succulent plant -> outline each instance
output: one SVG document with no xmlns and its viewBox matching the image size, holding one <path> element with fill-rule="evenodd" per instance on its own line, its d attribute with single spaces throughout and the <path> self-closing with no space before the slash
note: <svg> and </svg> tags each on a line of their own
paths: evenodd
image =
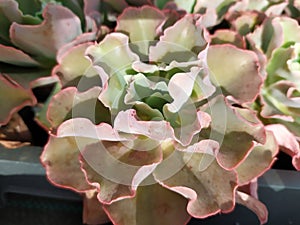
<svg viewBox="0 0 300 225">
<path fill-rule="evenodd" d="M 278 151 L 277 143 L 272 132 L 266 129 L 251 106 L 259 95 L 264 81 L 260 69 L 260 62 L 256 52 L 236 47 L 234 44 L 212 44 L 208 28 L 212 24 L 206 14 L 189 13 L 174 22 L 171 11 L 159 10 L 151 5 L 137 8 L 129 7 L 117 18 L 115 31 L 106 35 L 100 42 L 87 42 L 74 46 L 61 55 L 55 68 L 53 74 L 58 76 L 63 87 L 52 99 L 49 105 L 47 114 L 50 130 L 50 137 L 41 157 L 50 181 L 58 186 L 74 190 L 85 195 L 84 222 L 92 224 L 103 223 L 109 219 L 115 224 L 121 225 L 130 224 L 186 224 L 191 217 L 203 218 L 219 213 L 232 211 L 237 202 L 252 209 L 263 224 L 267 219 L 267 210 L 255 195 L 255 179 L 270 168 Z"/>
<path fill-rule="evenodd" d="M 299 25 L 300 11 L 298 0 L 243 0 L 239 1 L 227 0 L 214 1 L 202 0 L 112 0 L 42 0 L 38 1 L 0 0 L 0 105 L 0 141 L 9 134 L 16 123 L 24 135 L 24 142 L 31 138 L 22 119 L 16 112 L 27 105 L 34 106 L 36 120 L 50 135 L 41 157 L 49 180 L 55 185 L 81 193 L 84 198 L 83 221 L 88 224 L 100 224 L 110 221 L 117 225 L 164 224 L 186 224 L 191 217 L 204 218 L 219 213 L 231 212 L 237 203 L 244 205 L 256 213 L 261 223 L 266 223 L 268 215 L 267 209 L 258 199 L 256 192 L 256 179 L 273 166 L 279 149 L 290 155 L 295 169 L 300 170 L 300 115 L 300 29 Z M 33 94 L 34 89 L 51 86 L 42 104 L 37 104 L 38 94 Z"/>
</svg>

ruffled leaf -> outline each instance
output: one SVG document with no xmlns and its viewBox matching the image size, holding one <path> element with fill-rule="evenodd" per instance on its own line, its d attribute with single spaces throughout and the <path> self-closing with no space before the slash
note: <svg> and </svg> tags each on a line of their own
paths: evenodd
<svg viewBox="0 0 300 225">
<path fill-rule="evenodd" d="M 184 73 L 178 73 L 173 76 L 170 80 L 168 85 L 168 89 L 170 96 L 174 99 L 171 103 L 167 103 L 163 108 L 163 112 L 165 117 L 167 121 L 169 121 L 174 130 L 176 140 L 185 146 L 190 143 L 194 135 L 198 133 L 202 128 L 201 124 L 205 115 L 195 107 L 194 103 L 205 99 L 212 95 L 216 88 L 210 83 L 209 79 L 205 74 L 205 69 L 197 67 L 193 67 L 190 72 Z"/>
<path fill-rule="evenodd" d="M 43 152 L 41 156 L 41 161 L 46 170 L 47 178 L 54 184 L 59 187 L 68 188 L 78 192 L 84 192 L 88 190 L 93 189 L 86 181 L 84 174 L 81 170 L 79 160 L 80 150 L 88 144 L 98 141 L 90 138 L 74 137 L 59 137 L 51 135 L 48 142 L 45 147 Z"/>
<path fill-rule="evenodd" d="M 58 50 L 57 55 L 57 61 L 60 62 L 68 53 L 72 51 L 72 48 L 76 48 L 77 46 L 86 44 L 90 43 L 94 43 L 97 38 L 97 34 L 94 32 L 91 32 L 87 33 L 83 33 L 78 36 L 72 41 L 64 45 Z M 99 30 L 99 32 L 102 32 L 102 30 Z M 102 29 L 102 27 L 98 28 L 101 29 Z"/>
<path fill-rule="evenodd" d="M 121 33 L 112 33 L 105 36 L 105 37 L 99 44 L 89 47 L 86 52 L 87 56 L 92 60 L 93 64 L 103 68 L 106 73 L 110 76 L 116 75 L 121 74 L 119 75 L 124 75 L 125 71 L 131 68 L 131 64 L 135 61 L 139 60 L 139 57 L 130 50 L 129 45 L 129 40 L 127 36 Z"/>
<path fill-rule="evenodd" d="M 258 68 L 258 59 L 256 55 L 251 51 L 238 49 L 234 46 L 230 45 L 214 45 L 209 47 L 208 54 L 208 59 L 207 59 L 210 72 L 211 79 L 214 84 L 221 87 L 225 95 L 231 95 L 241 103 L 246 102 L 250 102 L 254 101 L 258 94 L 260 90 L 262 83 L 262 79 L 259 73 Z"/>
<path fill-rule="evenodd" d="M 124 77 L 123 75 L 118 73 L 110 78 L 109 81 L 104 87 L 99 97 L 99 99 L 106 107 L 110 109 L 112 115 L 115 116 L 119 111 L 128 109 L 130 106 L 125 104 L 126 89 L 128 84 L 128 82 Z M 100 72 L 100 73 L 103 72 L 102 68 Z"/>
<path fill-rule="evenodd" d="M 104 122 L 104 121 L 109 123 L 111 118 L 108 109 L 104 107 L 98 99 L 101 89 L 100 87 L 96 87 L 92 88 L 85 92 L 78 92 L 77 88 L 72 87 L 64 89 L 54 96 L 49 104 L 47 116 L 52 128 L 56 128 L 64 121 L 73 118 L 79 117 L 83 118 L 87 118 L 96 123 Z"/>
<path fill-rule="evenodd" d="M 85 171 L 86 177 L 89 183 L 97 188 L 100 192 L 97 198 L 103 203 L 111 203 L 126 198 L 133 197 L 137 188 L 144 179 L 150 175 L 160 161 L 161 161 L 162 155 L 160 147 L 158 143 L 149 139 L 139 138 L 132 141 L 124 141 L 122 142 L 118 141 L 112 142 L 104 141 L 89 145 L 85 149 L 82 153 L 81 161 L 83 170 Z"/>
<path fill-rule="evenodd" d="M 38 18 L 30 15 L 23 15 L 23 14 L 19 9 L 17 1 L 13 0 L 2 0 L 0 3 L 0 25 L 1 23 L 0 32 L 0 41 L 5 41 L 8 45 L 10 42 L 9 30 L 12 23 L 15 22 L 21 24 L 37 24 L 41 22 L 42 21 Z M 32 3 L 31 6 L 32 8 Z"/>
<path fill-rule="evenodd" d="M 205 98 L 207 98 L 214 93 L 216 89 L 207 79 L 207 77 L 203 79 L 205 72 L 206 71 L 202 68 L 193 67 L 190 72 L 186 73 L 176 73 L 170 80 L 168 84 L 168 89 L 170 96 L 174 99 L 172 103 L 166 105 L 169 111 L 174 112 L 178 112 L 183 105 L 187 104 L 191 104 L 191 102 L 201 101 Z"/>
<path fill-rule="evenodd" d="M 57 130 L 57 135 L 50 135 L 49 141 L 47 143 L 41 156 L 41 161 L 46 169 L 48 179 L 54 184 L 58 186 L 71 189 L 80 192 L 84 192 L 94 188 L 87 183 L 86 178 L 81 169 L 81 165 L 79 161 L 80 152 L 88 145 L 93 143 L 97 143 L 99 139 L 106 140 L 122 140 L 109 124 L 102 123 L 96 127 L 90 120 L 83 118 L 75 118 L 62 123 Z"/>
<path fill-rule="evenodd" d="M 178 112 L 174 113 L 169 111 L 166 107 L 164 110 L 164 115 L 166 119 L 171 125 L 174 131 L 175 140 L 177 141 L 184 146 L 186 146 L 190 144 L 195 136 L 200 132 L 202 128 L 206 127 L 206 125 L 210 123 L 210 116 L 204 112 L 201 111 L 196 109 L 193 105 L 185 105 L 185 106 L 181 108 Z"/>
<path fill-rule="evenodd" d="M 168 75 L 163 75 L 165 82 L 170 76 L 171 78 L 174 74 L 175 73 L 171 71 L 180 72 L 188 72 L 190 71 L 192 67 L 200 67 L 204 66 L 202 60 L 197 60 L 185 62 L 181 62 L 173 61 L 168 65 L 162 64 L 161 65 L 149 64 L 139 61 L 135 61 L 132 65 L 132 70 L 133 68 L 136 72 L 147 73 L 152 73 L 154 76 L 157 72 L 158 73 L 163 71 L 168 73 L 167 74 Z M 171 73 L 169 74 L 168 74 L 169 71 Z"/>
<path fill-rule="evenodd" d="M 0 125 L 6 124 L 10 119 L 13 113 L 17 112 L 19 110 L 25 106 L 31 106 L 36 104 L 36 100 L 33 94 L 30 90 L 24 88 L 19 85 L 13 80 L 9 78 L 6 76 L 0 74 L 0 103 L 1 107 L 0 116 Z"/>
<path fill-rule="evenodd" d="M 124 112 L 122 110 L 117 116 L 114 122 L 114 127 L 116 130 L 130 134 L 134 134 L 146 136 L 154 140 L 161 141 L 171 138 L 173 138 L 173 130 L 168 122 L 164 121 L 139 121 L 136 116 L 136 111 L 132 109 L 130 109 Z"/>
<path fill-rule="evenodd" d="M 227 102 L 219 95 L 215 100 L 215 102 L 211 102 L 206 110 L 211 117 L 211 125 L 209 129 L 201 131 L 200 136 L 218 141 L 220 145 L 220 150 L 217 156 L 218 161 L 223 167 L 228 169 L 236 167 L 247 155 L 254 145 L 253 141 L 256 141 L 260 143 L 264 143 L 266 139 L 265 132 L 263 125 L 257 118 L 254 112 L 247 109 L 243 109 L 229 106 Z"/>
<path fill-rule="evenodd" d="M 159 110 L 155 109 L 152 108 L 145 103 L 136 103 L 135 105 L 134 103 L 133 109 L 135 109 L 138 117 L 142 120 L 147 121 L 162 121 L 164 118 L 162 114 Z"/>
<path fill-rule="evenodd" d="M 59 54 L 57 58 L 59 65 L 54 68 L 53 74 L 58 75 L 61 81 L 63 86 L 69 86 L 73 84 L 79 86 L 87 86 L 87 84 L 83 84 L 85 79 L 94 79 L 94 86 L 99 85 L 99 86 L 102 84 L 96 71 L 93 71 L 92 65 L 90 61 L 85 57 L 85 50 L 93 44 L 89 42 L 87 43 L 81 44 L 69 49 L 69 50 L 64 52 L 64 54 Z M 81 88 L 84 89 L 91 88 L 89 84 L 88 87 Z"/>
<path fill-rule="evenodd" d="M 192 15 L 187 15 L 179 20 L 172 26 L 166 29 L 161 37 L 159 41 L 155 46 L 151 46 L 149 52 L 149 60 L 152 62 L 169 64 L 173 61 L 181 62 L 185 62 L 195 60 L 200 50 L 205 46 L 206 42 L 203 36 L 203 30 L 200 24 L 196 21 L 196 17 Z"/>
<path fill-rule="evenodd" d="M 219 212 L 227 212 L 232 210 L 234 206 L 234 191 L 237 185 L 237 179 L 236 174 L 232 171 L 228 171 L 224 169 L 214 160 L 214 156 L 212 153 L 216 151 L 218 147 L 217 143 L 213 141 L 203 141 L 198 144 L 197 149 L 190 150 L 189 149 L 179 151 L 177 150 L 171 153 L 172 160 L 164 160 L 157 168 L 154 172 L 155 177 L 164 187 L 176 192 L 189 199 L 190 199 L 187 209 L 188 213 L 194 217 L 199 218 L 204 218 Z"/>
<path fill-rule="evenodd" d="M 156 81 L 152 81 L 142 74 L 136 74 L 130 78 L 128 89 L 124 99 L 126 104 L 133 104 L 139 102 L 144 102 L 153 95 L 156 94 L 161 96 L 161 100 L 162 104 L 166 102 L 169 102 L 171 99 L 168 93 L 167 86 L 166 82 L 162 79 L 161 81 L 157 80 Z M 152 107 L 157 109 L 161 109 L 161 104 L 156 104 L 158 105 L 152 105 Z"/>
<path fill-rule="evenodd" d="M 61 124 L 56 134 L 60 137 L 70 137 L 74 136 L 77 137 L 81 137 L 100 140 L 113 141 L 123 141 L 127 139 L 125 138 L 121 138 L 116 130 L 113 129 L 110 124 L 105 123 L 101 123 L 97 125 L 93 124 L 89 119 L 83 118 L 73 118 L 75 119 L 68 120 Z"/>
<path fill-rule="evenodd" d="M 12 0 L 7 0 L 5 1 L 1 1 L 0 4 L 0 15 L 1 21 L 0 19 L 1 24 L 0 31 L 0 37 L 4 42 L 9 43 L 10 43 L 9 32 L 9 28 L 13 22 L 17 22 L 18 23 L 22 22 L 22 14 L 18 8 L 18 4 L 16 1 Z"/>
<path fill-rule="evenodd" d="M 15 23 L 12 24 L 10 30 L 10 36 L 13 43 L 18 47 L 22 49 L 26 52 L 35 56 L 41 56 L 50 59 L 54 60 L 58 49 L 65 44 L 73 40 L 74 38 L 82 33 L 80 21 L 78 17 L 76 16 L 68 9 L 59 5 L 52 4 L 48 4 L 45 8 L 43 12 L 44 22 L 38 25 L 23 25 Z M 39 60 L 45 60 L 42 58 L 38 57 Z"/>
<path fill-rule="evenodd" d="M 117 22 L 116 31 L 123 32 L 129 35 L 130 41 L 137 48 L 137 52 L 141 53 L 143 55 L 148 56 L 149 46 L 155 39 L 161 31 L 161 28 L 165 19 L 164 14 L 153 7 L 148 6 L 144 6 L 140 8 L 127 8 L 118 18 Z"/>
<path fill-rule="evenodd" d="M 141 225 L 164 224 L 180 225 L 185 224 L 189 221 L 190 217 L 186 211 L 187 200 L 179 194 L 173 192 L 162 187 L 158 184 L 154 184 L 152 185 L 140 186 L 137 190 L 135 197 L 118 201 L 113 203 L 109 205 L 105 205 L 104 208 L 107 213 L 114 224 L 123 225 Z"/>
</svg>

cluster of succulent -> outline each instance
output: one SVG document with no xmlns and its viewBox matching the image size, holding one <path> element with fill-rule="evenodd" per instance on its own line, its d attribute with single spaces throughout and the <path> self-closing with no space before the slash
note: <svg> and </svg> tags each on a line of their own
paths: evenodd
<svg viewBox="0 0 300 225">
<path fill-rule="evenodd" d="M 300 1 L 261 0 L 234 0 L 142 1 L 126 0 L 40 1 L 33 7 L 28 8 L 19 1 L 0 0 L 0 14 L 6 25 L 0 28 L 0 61 L 4 63 L 0 78 L 0 102 L 7 102 L 0 114 L 0 124 L 8 123 L 12 115 L 25 105 L 32 105 L 37 112 L 36 119 L 40 125 L 49 132 L 49 139 L 41 156 L 41 161 L 46 169 L 48 179 L 57 186 L 70 189 L 82 194 L 84 198 L 84 222 L 88 224 L 101 224 L 111 221 L 117 225 L 148 224 L 186 224 L 191 217 L 204 218 L 219 213 L 231 212 L 237 203 L 244 205 L 256 213 L 261 223 L 265 223 L 268 217 L 267 208 L 258 199 L 256 192 L 256 179 L 272 167 L 279 149 L 290 155 L 295 169 L 300 170 L 300 59 Z M 53 87 L 47 100 L 40 107 L 31 89 L 51 83 Z"/>
</svg>

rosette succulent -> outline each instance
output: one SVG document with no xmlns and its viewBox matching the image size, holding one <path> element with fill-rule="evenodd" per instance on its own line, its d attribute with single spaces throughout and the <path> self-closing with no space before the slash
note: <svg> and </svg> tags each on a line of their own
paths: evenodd
<svg viewBox="0 0 300 225">
<path fill-rule="evenodd" d="M 60 0 L 54 1 L 50 0 L 30 1 L 1 0 L 0 3 L 0 74 L 0 102 L 1 106 L 0 119 L 0 125 L 7 124 L 13 114 L 26 105 L 35 105 L 37 100 L 32 91 L 33 88 L 41 87 L 58 82 L 50 76 L 52 67 L 56 64 L 56 58 L 59 51 L 62 53 L 65 49 L 62 48 L 71 42 L 80 42 L 88 38 L 95 40 L 95 36 L 100 18 L 100 13 L 98 9 L 100 1 L 84 1 L 80 0 L 76 1 Z"/>
<path fill-rule="evenodd" d="M 84 195 L 84 222 L 90 224 L 100 224 L 110 220 L 117 225 L 160 224 L 186 224 L 191 217 L 204 218 L 222 212 L 231 212 L 237 203 L 245 205 L 254 211 L 263 224 L 267 219 L 267 209 L 256 197 L 253 181 L 270 168 L 275 159 L 278 149 L 273 133 L 266 129 L 251 106 L 259 95 L 263 81 L 258 56 L 252 51 L 236 47 L 232 44 L 212 44 L 208 28 L 212 25 L 206 14 L 187 14 L 177 20 L 173 19 L 174 14 L 149 6 L 144 6 L 139 8 L 129 7 L 118 17 L 114 32 L 108 34 L 99 42 L 86 42 L 78 45 L 61 55 L 55 68 L 53 74 L 58 76 L 63 87 L 52 99 L 48 106 L 47 117 L 50 129 L 50 138 L 42 153 L 41 160 L 46 169 L 49 180 L 55 185 L 74 190 Z"/>
</svg>

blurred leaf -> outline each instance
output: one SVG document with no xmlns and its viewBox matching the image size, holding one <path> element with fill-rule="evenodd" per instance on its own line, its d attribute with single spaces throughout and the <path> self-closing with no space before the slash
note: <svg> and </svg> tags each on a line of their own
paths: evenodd
<svg viewBox="0 0 300 225">
<path fill-rule="evenodd" d="M 0 144 L 1 144 L 7 148 L 17 148 L 25 145 L 29 145 L 31 141 L 31 134 L 23 120 L 17 113 L 15 113 L 10 120 L 9 123 L 3 126 L 0 126 Z"/>
<path fill-rule="evenodd" d="M 32 105 L 36 104 L 36 100 L 32 92 L 31 91 L 20 86 L 14 81 L 6 76 L 0 74 L 0 103 L 1 107 L 0 116 L 0 125 L 2 125 L 8 123 L 12 115 L 16 112 L 23 107 L 28 105 Z"/>
</svg>

